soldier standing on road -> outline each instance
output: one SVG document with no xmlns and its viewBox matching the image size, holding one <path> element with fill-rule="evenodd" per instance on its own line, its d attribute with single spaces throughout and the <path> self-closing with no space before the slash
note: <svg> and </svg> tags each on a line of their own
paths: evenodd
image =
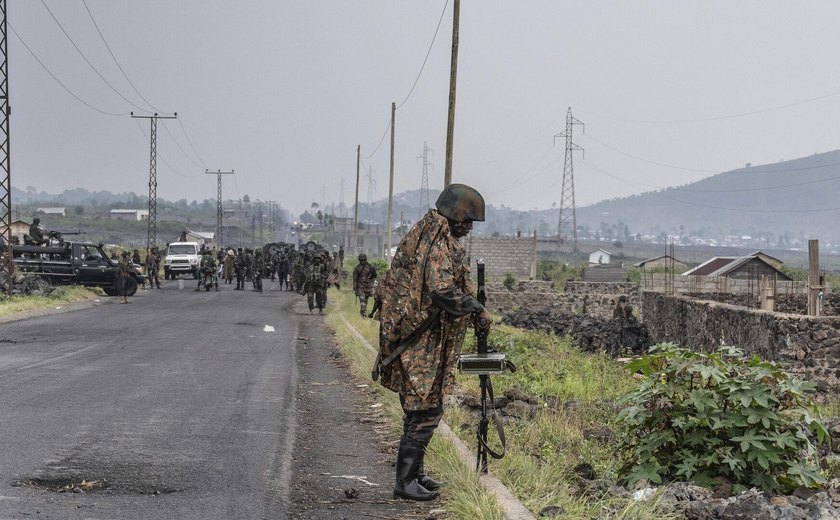
<svg viewBox="0 0 840 520">
<path fill-rule="evenodd" d="M 323 314 L 323 309 L 325 305 L 326 282 L 324 274 L 320 255 L 316 255 L 307 269 L 305 277 L 305 286 L 308 306 L 311 314 L 315 306 L 319 309 L 319 314 Z"/>
<path fill-rule="evenodd" d="M 156 286 L 157 289 L 160 289 L 159 277 L 160 255 L 159 250 L 157 246 L 153 246 L 146 258 L 146 264 L 147 277 L 151 288 Z"/>
<path fill-rule="evenodd" d="M 235 290 L 243 290 L 245 281 L 244 280 L 245 261 L 244 254 L 242 248 L 238 248 L 236 257 L 235 262 L 235 271 L 237 283 Z"/>
<path fill-rule="evenodd" d="M 226 284 L 231 284 L 232 282 L 236 260 L 236 258 L 233 250 L 231 249 L 227 251 L 223 262 L 224 268 L 224 278 Z"/>
<path fill-rule="evenodd" d="M 117 283 L 118 287 L 118 292 L 122 299 L 121 304 L 126 304 L 130 303 L 127 299 L 127 281 L 130 276 L 130 272 L 134 269 L 128 250 L 122 252 L 118 265 L 119 270 Z"/>
<path fill-rule="evenodd" d="M 262 286 L 262 282 L 265 266 L 262 251 L 263 250 L 258 248 L 254 253 L 253 264 L 253 283 L 254 289 L 258 292 L 263 292 Z"/>
<path fill-rule="evenodd" d="M 391 281 L 386 285 L 382 305 L 380 327 L 380 352 L 374 372 L 378 369 L 383 385 L 399 394 L 404 413 L 403 434 L 400 441 L 396 467 L 395 497 L 419 501 L 432 500 L 438 496 L 439 484 L 424 473 L 423 462 L 425 451 L 442 417 L 444 396 L 454 383 L 454 370 L 470 321 L 478 330 L 489 330 L 491 322 L 490 314 L 474 298 L 465 251 L 459 240 L 470 232 L 474 221 L 484 221 L 485 206 L 483 198 L 474 188 L 461 184 L 451 184 L 443 190 L 436 203 L 436 209 L 430 210 L 401 240 L 391 263 Z"/>
<path fill-rule="evenodd" d="M 362 318 L 366 317 L 368 299 L 373 295 L 374 283 L 377 275 L 376 270 L 372 265 L 368 263 L 366 254 L 362 253 L 358 257 L 359 264 L 355 268 L 353 272 L 353 288 L 354 294 L 360 299 L 360 313 Z"/>
<path fill-rule="evenodd" d="M 338 253 L 338 257 L 340 261 L 342 269 L 343 269 L 343 265 L 345 254 L 343 245 L 340 245 L 339 248 Z"/>
<path fill-rule="evenodd" d="M 304 262 L 304 256 L 302 252 L 296 252 L 292 268 L 292 275 L 295 286 L 295 290 L 305 295 L 304 281 L 305 279 Z"/>
</svg>

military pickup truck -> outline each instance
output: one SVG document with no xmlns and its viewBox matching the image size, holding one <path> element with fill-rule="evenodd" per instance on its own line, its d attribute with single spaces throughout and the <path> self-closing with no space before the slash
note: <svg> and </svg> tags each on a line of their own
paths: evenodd
<svg viewBox="0 0 840 520">
<path fill-rule="evenodd" d="M 14 269 L 19 272 L 24 272 L 36 276 L 40 283 L 53 286 L 62 285 L 81 285 L 87 287 L 100 287 L 109 296 L 119 295 L 116 283 L 119 273 L 119 269 L 116 262 L 109 259 L 99 244 L 80 242 L 64 242 L 58 245 L 47 246 L 25 245 L 12 245 Z M 144 282 L 144 275 L 136 268 L 130 274 L 126 287 L 128 297 L 136 293 L 138 286 Z"/>
</svg>

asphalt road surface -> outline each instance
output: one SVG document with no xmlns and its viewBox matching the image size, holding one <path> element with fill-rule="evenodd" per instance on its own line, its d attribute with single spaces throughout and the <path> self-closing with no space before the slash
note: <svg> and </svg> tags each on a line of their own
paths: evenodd
<svg viewBox="0 0 840 520">
<path fill-rule="evenodd" d="M 193 280 L 184 280 L 186 288 L 179 291 L 177 281 L 168 281 L 162 290 L 139 291 L 130 305 L 110 303 L 72 312 L 42 316 L 0 325 L 0 518 L 126 519 L 424 518 L 433 504 L 421 506 L 389 499 L 393 480 L 392 455 L 384 422 L 368 399 L 370 391 L 346 374 L 318 315 L 310 315 L 301 296 L 281 291 L 266 279 L 264 293 L 232 290 L 233 285 L 222 285 L 219 292 L 194 292 Z"/>
</svg>

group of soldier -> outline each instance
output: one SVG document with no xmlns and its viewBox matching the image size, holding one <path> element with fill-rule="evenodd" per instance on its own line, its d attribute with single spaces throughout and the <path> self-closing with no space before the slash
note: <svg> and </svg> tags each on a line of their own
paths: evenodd
<svg viewBox="0 0 840 520">
<path fill-rule="evenodd" d="M 235 290 L 244 290 L 250 282 L 256 292 L 263 292 L 262 280 L 266 278 L 279 282 L 280 290 L 293 291 L 306 295 L 310 313 L 317 309 L 321 315 L 326 304 L 326 290 L 331 283 L 339 288 L 343 270 L 343 248 L 332 254 L 320 248 L 299 250 L 289 247 L 273 249 L 255 248 L 228 248 L 227 250 L 205 249 L 200 250 L 201 260 L 199 269 L 201 273 L 196 291 L 208 283 L 218 284 L 218 278 L 222 278 L 225 284 L 231 284 L 236 281 Z M 204 279 L 204 272 L 212 274 L 209 282 Z"/>
</svg>

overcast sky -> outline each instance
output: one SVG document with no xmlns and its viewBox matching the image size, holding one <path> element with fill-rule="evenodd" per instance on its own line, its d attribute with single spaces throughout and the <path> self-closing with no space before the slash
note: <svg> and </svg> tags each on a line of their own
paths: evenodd
<svg viewBox="0 0 840 520">
<path fill-rule="evenodd" d="M 567 107 L 586 127 L 575 126 L 574 139 L 586 152 L 574 154 L 577 205 L 690 182 L 746 164 L 770 163 L 836 149 L 840 119 L 839 1 L 515 1 L 465 0 L 462 4 L 453 180 L 475 186 L 490 203 L 522 209 L 546 208 L 560 201 L 564 146 L 552 136 L 564 130 Z M 215 177 L 203 175 L 205 168 L 237 171 L 224 179 L 224 197 L 275 200 L 298 213 L 315 201 L 338 202 L 343 178 L 345 202 L 353 203 L 356 145 L 360 143 L 365 165 L 373 168 L 378 196 L 388 196 L 389 138 L 373 154 L 389 121 L 391 101 L 401 104 L 414 84 L 446 1 L 347 1 L 85 0 L 105 39 L 137 90 L 158 110 L 178 113 L 180 120 L 158 123 L 158 195 L 170 199 L 215 199 Z M 9 38 L 13 186 L 55 192 L 72 187 L 148 193 L 149 120 L 132 121 L 127 112 L 153 111 L 126 81 L 98 34 L 82 0 L 43 0 L 97 71 L 136 108 L 117 95 L 79 55 L 40 0 L 10 0 L 9 23 L 48 69 L 74 94 L 108 116 L 82 104 L 50 77 L 13 33 Z M 420 187 L 423 141 L 433 149 L 430 186 L 442 188 L 449 79 L 452 9 L 450 1 L 417 87 L 396 114 L 395 192 Z M 363 175 L 359 199 L 367 200 L 367 179 Z"/>
</svg>

